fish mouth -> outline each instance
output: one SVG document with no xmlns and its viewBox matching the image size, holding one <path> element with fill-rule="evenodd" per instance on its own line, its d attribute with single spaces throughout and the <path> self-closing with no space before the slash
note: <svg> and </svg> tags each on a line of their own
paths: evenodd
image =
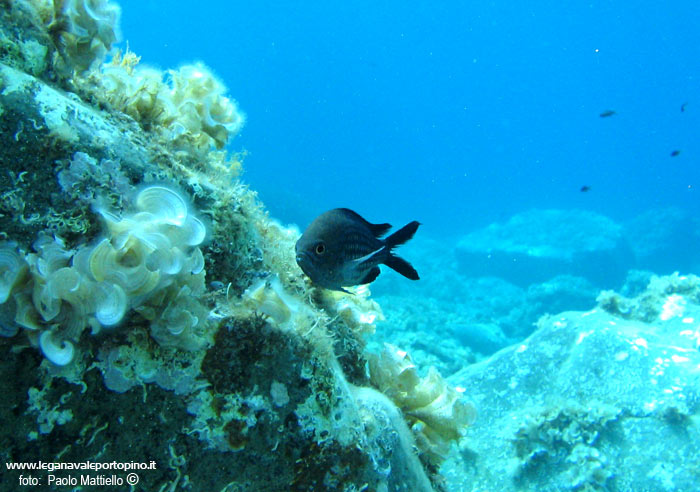
<svg viewBox="0 0 700 492">
<path fill-rule="evenodd" d="M 311 259 L 308 253 L 303 252 L 296 255 L 296 261 L 300 268 L 308 275 L 308 271 L 312 263 Z"/>
</svg>

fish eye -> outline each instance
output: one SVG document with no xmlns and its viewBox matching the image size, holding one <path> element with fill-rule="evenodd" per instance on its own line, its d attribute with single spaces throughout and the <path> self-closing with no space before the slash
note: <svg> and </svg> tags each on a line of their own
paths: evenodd
<svg viewBox="0 0 700 492">
<path fill-rule="evenodd" d="M 315 250 L 316 254 L 321 255 L 325 253 L 326 248 L 324 243 L 318 243 L 315 248 Z"/>
</svg>

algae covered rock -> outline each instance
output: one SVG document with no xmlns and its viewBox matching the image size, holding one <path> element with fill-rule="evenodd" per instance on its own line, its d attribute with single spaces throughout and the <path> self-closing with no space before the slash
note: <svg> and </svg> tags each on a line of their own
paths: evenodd
<svg viewBox="0 0 700 492">
<path fill-rule="evenodd" d="M 500 351 L 488 360 L 466 368 L 449 379 L 466 388 L 479 411 L 479 417 L 470 430 L 471 439 L 458 461 L 447 475 L 449 482 L 474 491 L 501 490 L 520 490 L 693 491 L 700 480 L 697 457 L 700 450 L 700 373 L 696 370 L 700 365 L 700 303 L 697 277 L 674 277 L 656 278 L 633 304 L 645 308 L 627 313 L 611 310 L 607 295 L 602 307 L 586 312 L 569 312 L 541 318 L 536 331 L 521 343 Z"/>
<path fill-rule="evenodd" d="M 431 367 L 424 378 L 419 377 L 417 368 L 411 359 L 409 354 L 393 345 L 385 344 L 384 349 L 379 355 L 371 356 L 369 360 L 370 376 L 372 383 L 395 403 L 403 412 L 417 438 L 417 444 L 432 466 L 438 467 L 450 452 L 450 444 L 464 435 L 468 426 L 473 422 L 476 412 L 473 406 L 465 401 L 456 389 L 448 385 L 435 368 Z"/>
<path fill-rule="evenodd" d="M 383 315 L 367 291 L 341 295 L 312 288 L 295 263 L 293 246 L 300 233 L 269 218 L 251 190 L 238 180 L 240 158 L 221 149 L 243 124 L 243 117 L 221 83 L 201 64 L 183 67 L 167 81 L 162 74 L 139 69 L 134 53 L 114 54 L 111 62 L 103 63 L 118 32 L 118 8 L 106 0 L 17 0 L 1 3 L 0 36 L 0 235 L 0 389 L 4 396 L 0 411 L 0 457 L 3 462 L 98 463 L 105 467 L 73 473 L 54 468 L 32 473 L 29 479 L 44 490 L 101 485 L 134 486 L 136 490 L 250 491 L 323 490 L 430 491 L 439 484 L 437 467 L 425 467 L 403 410 L 372 385 L 366 370 L 365 339 Z M 462 421 L 441 413 L 440 426 L 455 430 L 441 443 L 447 447 L 461 435 Z M 18 490 L 25 472 L 5 472 L 0 490 Z M 459 396 L 442 380 L 434 384 L 456 409 Z M 33 63 L 25 51 L 33 39 L 47 48 Z"/>
</svg>

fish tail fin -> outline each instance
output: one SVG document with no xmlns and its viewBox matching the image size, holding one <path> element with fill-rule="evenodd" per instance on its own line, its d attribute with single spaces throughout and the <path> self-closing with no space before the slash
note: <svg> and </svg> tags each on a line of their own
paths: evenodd
<svg viewBox="0 0 700 492">
<path fill-rule="evenodd" d="M 407 278 L 414 280 L 418 280 L 419 276 L 417 272 L 409 262 L 391 253 L 391 249 L 405 243 L 412 238 L 420 225 L 416 220 L 408 224 L 386 238 L 385 242 L 390 252 L 387 258 L 384 262 L 386 265 Z"/>
<path fill-rule="evenodd" d="M 417 280 L 420 278 L 418 273 L 410 263 L 403 259 L 395 255 L 390 254 L 384 263 L 391 268 L 405 277 L 413 280 Z"/>
<path fill-rule="evenodd" d="M 412 238 L 420 224 L 420 223 L 416 221 L 411 222 L 392 234 L 385 239 L 386 244 L 390 250 L 397 246 L 403 244 Z"/>
</svg>

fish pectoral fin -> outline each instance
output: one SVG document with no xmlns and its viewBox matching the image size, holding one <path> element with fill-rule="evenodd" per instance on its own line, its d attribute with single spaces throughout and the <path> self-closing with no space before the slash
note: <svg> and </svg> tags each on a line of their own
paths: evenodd
<svg viewBox="0 0 700 492">
<path fill-rule="evenodd" d="M 352 260 L 353 263 L 357 265 L 361 264 L 371 259 L 380 253 L 385 249 L 385 246 L 383 246 L 378 249 L 374 251 L 373 251 L 366 255 Z"/>
<path fill-rule="evenodd" d="M 370 270 L 367 274 L 360 282 L 360 284 L 368 284 L 372 282 L 376 279 L 380 272 L 380 268 L 376 266 Z"/>
</svg>

